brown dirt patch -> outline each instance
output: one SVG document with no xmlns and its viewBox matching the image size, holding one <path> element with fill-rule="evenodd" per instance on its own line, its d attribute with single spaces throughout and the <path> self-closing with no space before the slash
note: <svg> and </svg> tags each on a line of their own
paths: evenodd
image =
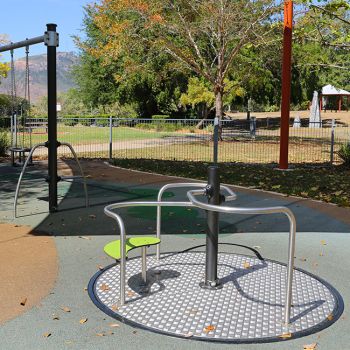
<svg viewBox="0 0 350 350">
<path fill-rule="evenodd" d="M 0 279 L 1 283 L 0 294 L 0 324 L 11 319 L 28 310 L 39 303 L 53 288 L 57 275 L 58 269 L 56 248 L 53 240 L 51 237 L 39 235 L 33 235 L 31 228 L 26 226 L 21 226 L 0 223 Z M 21 306 L 21 301 L 25 304 Z"/>
</svg>

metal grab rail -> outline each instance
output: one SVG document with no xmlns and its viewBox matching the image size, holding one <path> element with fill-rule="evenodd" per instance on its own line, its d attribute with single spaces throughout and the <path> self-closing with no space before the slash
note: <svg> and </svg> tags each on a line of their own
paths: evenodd
<svg viewBox="0 0 350 350">
<path fill-rule="evenodd" d="M 227 207 L 219 206 L 208 204 L 198 201 L 195 197 L 197 195 L 202 195 L 201 191 L 197 190 L 189 191 L 188 190 L 187 195 L 190 201 L 197 207 L 201 208 L 205 210 L 209 210 L 223 213 L 244 214 L 271 214 L 280 213 L 285 214 L 288 218 L 290 224 L 289 237 L 288 259 L 287 270 L 287 285 L 286 292 L 285 315 L 284 320 L 285 324 L 288 324 L 290 320 L 290 313 L 292 301 L 292 286 L 294 263 L 295 242 L 296 236 L 296 222 L 295 217 L 292 211 L 288 208 L 282 206 L 262 208 L 243 208 Z"/>
<path fill-rule="evenodd" d="M 205 183 L 170 183 L 172 184 L 167 184 L 162 187 L 158 192 L 157 201 L 161 203 L 163 195 L 165 191 L 171 188 L 197 187 L 199 187 L 204 189 L 208 185 Z M 157 206 L 156 231 L 157 238 L 161 239 L 161 206 Z M 236 199 L 237 195 L 228 187 L 224 185 L 221 185 L 219 189 L 227 191 L 229 195 L 225 197 L 226 201 L 231 201 Z M 156 247 L 156 257 L 158 261 L 160 258 L 160 245 L 159 243 Z"/>
<path fill-rule="evenodd" d="M 19 193 L 22 181 L 23 176 L 27 167 L 28 163 L 32 157 L 33 154 L 36 149 L 40 147 L 46 147 L 46 143 L 41 143 L 33 146 L 24 164 L 20 174 L 15 193 L 14 206 L 13 211 L 14 209 L 14 220 L 17 216 L 17 205 Z M 60 145 L 66 146 L 69 148 L 73 155 L 78 165 L 81 176 L 83 180 L 83 183 L 85 195 L 85 202 L 87 208 L 89 205 L 88 195 L 87 188 L 86 180 L 80 163 L 76 153 L 73 147 L 68 143 L 60 143 Z"/>
<path fill-rule="evenodd" d="M 207 204 L 199 201 L 194 197 L 204 193 L 200 190 L 187 191 L 187 195 L 191 202 L 177 202 L 147 201 L 131 202 L 117 203 L 109 205 L 104 208 L 104 213 L 108 216 L 116 220 L 120 229 L 120 305 L 125 305 L 125 290 L 126 268 L 126 255 L 125 251 L 126 245 L 126 234 L 124 222 L 120 216 L 111 210 L 119 208 L 143 206 L 149 207 L 153 206 L 162 207 L 170 206 L 177 207 L 196 207 L 201 209 L 226 213 L 251 214 L 268 214 L 281 213 L 286 214 L 290 222 L 289 241 L 289 250 L 287 270 L 287 284 L 285 310 L 284 320 L 285 324 L 289 324 L 290 320 L 290 313 L 292 298 L 292 285 L 294 262 L 295 241 L 296 231 L 296 221 L 294 215 L 290 209 L 281 206 L 277 207 L 261 208 L 245 208 L 225 207 Z M 233 193 L 230 189 L 229 191 Z"/>
</svg>

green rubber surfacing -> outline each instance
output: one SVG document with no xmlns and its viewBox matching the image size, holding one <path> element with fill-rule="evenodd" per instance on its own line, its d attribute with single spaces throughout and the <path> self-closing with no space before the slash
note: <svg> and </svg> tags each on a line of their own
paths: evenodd
<svg viewBox="0 0 350 350">
<path fill-rule="evenodd" d="M 160 239 L 159 239 L 155 237 L 148 237 L 145 236 L 141 237 L 132 237 L 127 239 L 126 242 L 126 256 L 130 250 L 141 247 L 146 246 L 150 246 L 155 245 L 160 243 Z M 118 260 L 121 258 L 120 253 L 120 240 L 115 240 L 105 245 L 104 250 L 105 253 L 112 258 Z"/>
</svg>

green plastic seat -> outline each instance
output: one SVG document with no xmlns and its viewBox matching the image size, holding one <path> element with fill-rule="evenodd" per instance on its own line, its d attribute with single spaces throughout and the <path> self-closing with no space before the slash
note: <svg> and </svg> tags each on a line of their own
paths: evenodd
<svg viewBox="0 0 350 350">
<path fill-rule="evenodd" d="M 126 242 L 126 257 L 130 250 L 141 247 L 155 245 L 161 243 L 160 239 L 153 237 L 142 236 L 140 237 L 132 237 L 127 239 Z M 104 250 L 105 253 L 112 258 L 118 260 L 121 258 L 120 253 L 120 240 L 115 240 L 105 245 Z"/>
</svg>

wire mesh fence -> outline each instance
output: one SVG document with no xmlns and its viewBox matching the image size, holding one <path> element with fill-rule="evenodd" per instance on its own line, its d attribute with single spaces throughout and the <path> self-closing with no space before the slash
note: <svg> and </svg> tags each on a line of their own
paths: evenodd
<svg viewBox="0 0 350 350">
<path fill-rule="evenodd" d="M 202 161 L 209 162 L 213 159 L 213 120 L 173 119 L 159 120 L 148 119 L 98 118 L 59 118 L 57 125 L 58 141 L 71 143 L 80 158 L 139 158 L 173 160 Z M 279 159 L 279 140 L 280 130 L 279 119 L 257 119 L 253 117 L 249 120 L 223 120 L 220 127 L 219 162 L 270 163 L 277 163 Z M 350 141 L 350 128 L 339 125 L 324 122 L 322 127 L 311 127 L 303 120 L 299 125 L 291 126 L 289 130 L 289 163 L 335 163 L 339 161 L 337 154 L 339 147 L 343 144 Z M 9 132 L 12 147 L 30 147 L 35 144 L 47 142 L 47 119 L 41 118 L 23 119 L 19 118 L 15 123 L 9 119 L 2 118 L 1 123 Z M 62 156 L 71 156 L 67 148 L 59 147 L 58 154 Z M 44 157 L 47 153 L 47 149 L 40 149 L 35 155 Z"/>
</svg>

